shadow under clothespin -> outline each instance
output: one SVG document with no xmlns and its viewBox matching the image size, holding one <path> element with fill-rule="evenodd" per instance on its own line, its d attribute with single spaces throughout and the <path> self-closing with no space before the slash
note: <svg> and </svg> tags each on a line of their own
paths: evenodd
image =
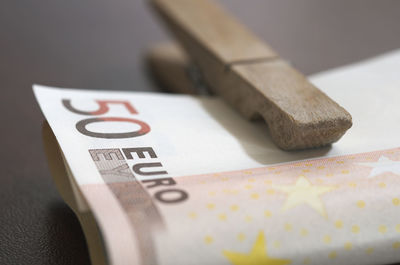
<svg viewBox="0 0 400 265">
<path fill-rule="evenodd" d="M 278 54 L 215 4 L 207 0 L 152 0 L 151 3 L 177 40 L 179 45 L 171 43 L 156 46 L 149 51 L 148 60 L 151 70 L 165 87 L 174 92 L 190 94 L 215 94 L 225 100 L 246 118 L 251 120 L 262 117 L 268 125 L 271 137 L 275 144 L 284 150 L 295 150 L 325 146 L 338 140 L 352 125 L 351 115 L 344 109 L 313 85 L 300 73 L 280 58 Z"/>
</svg>

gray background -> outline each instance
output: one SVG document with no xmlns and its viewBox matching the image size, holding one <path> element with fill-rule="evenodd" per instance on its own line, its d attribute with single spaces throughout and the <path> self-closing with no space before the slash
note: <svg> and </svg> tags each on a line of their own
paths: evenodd
<svg viewBox="0 0 400 265">
<path fill-rule="evenodd" d="M 31 87 L 32 83 L 65 87 L 118 90 L 157 90 L 146 71 L 143 62 L 144 53 L 149 45 L 168 38 L 157 23 L 144 0 L 39 0 L 35 1 L 19 0 L 0 0 L 0 79 L 1 96 L 0 109 L 1 138 L 0 159 L 0 264 L 88 264 L 89 260 L 84 237 L 76 217 L 58 195 L 47 167 L 42 145 L 41 134 L 42 115 L 33 97 Z M 250 1 L 236 0 L 222 0 L 222 4 L 265 40 L 285 58 L 306 74 L 310 74 L 379 54 L 400 47 L 400 1 L 346 0 L 327 1 L 315 0 L 254 0 Z"/>
</svg>

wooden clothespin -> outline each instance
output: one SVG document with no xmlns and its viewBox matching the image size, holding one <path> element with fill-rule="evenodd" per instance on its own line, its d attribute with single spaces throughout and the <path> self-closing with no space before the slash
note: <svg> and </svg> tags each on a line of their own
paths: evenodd
<svg viewBox="0 0 400 265">
<path fill-rule="evenodd" d="M 254 119 L 261 116 L 268 124 L 271 136 L 275 143 L 284 150 L 293 150 L 317 147 L 329 144 L 338 140 L 352 125 L 351 115 L 343 108 L 314 86 L 300 73 L 279 57 L 277 53 L 214 3 L 207 0 L 152 0 L 151 2 L 192 62 L 197 66 L 212 92 L 223 98 L 248 119 Z M 162 46 L 150 51 L 150 64 L 154 71 L 169 87 L 173 87 L 180 92 L 193 92 L 192 86 L 182 71 L 187 64 L 187 57 L 175 46 Z"/>
</svg>

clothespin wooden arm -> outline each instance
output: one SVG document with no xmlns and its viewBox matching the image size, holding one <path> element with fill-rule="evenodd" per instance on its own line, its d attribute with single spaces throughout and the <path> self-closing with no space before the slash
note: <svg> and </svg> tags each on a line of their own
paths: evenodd
<svg viewBox="0 0 400 265">
<path fill-rule="evenodd" d="M 300 73 L 283 60 L 268 46 L 211 1 L 203 0 L 152 0 L 151 2 L 193 63 L 199 68 L 213 92 L 223 98 L 247 118 L 252 119 L 260 116 L 264 118 L 269 127 L 271 136 L 275 143 L 282 149 L 291 150 L 317 147 L 337 141 L 352 124 L 350 114 L 313 85 Z"/>
</svg>

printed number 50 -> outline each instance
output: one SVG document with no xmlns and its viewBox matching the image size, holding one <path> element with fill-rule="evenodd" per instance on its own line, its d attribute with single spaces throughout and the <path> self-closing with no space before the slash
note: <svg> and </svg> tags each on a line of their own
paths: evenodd
<svg viewBox="0 0 400 265">
<path fill-rule="evenodd" d="M 94 117 L 92 118 L 84 119 L 76 123 L 76 129 L 81 133 L 87 136 L 99 138 L 115 139 L 124 138 L 128 138 L 140 136 L 147 134 L 150 130 L 150 126 L 146 123 L 142 121 L 134 119 L 117 117 Z M 129 113 L 134 114 L 138 114 L 134 107 L 127 101 L 105 100 L 95 100 L 99 107 L 96 111 L 84 111 L 74 108 L 71 103 L 71 100 L 67 99 L 63 99 L 62 102 L 63 106 L 70 111 L 77 114 L 84 115 L 92 116 L 106 114 L 109 110 L 109 104 L 121 104 L 127 109 Z M 139 130 L 127 132 L 110 133 L 106 133 L 96 132 L 90 131 L 86 128 L 88 124 L 99 122 L 127 122 L 136 124 L 140 126 Z"/>
</svg>

